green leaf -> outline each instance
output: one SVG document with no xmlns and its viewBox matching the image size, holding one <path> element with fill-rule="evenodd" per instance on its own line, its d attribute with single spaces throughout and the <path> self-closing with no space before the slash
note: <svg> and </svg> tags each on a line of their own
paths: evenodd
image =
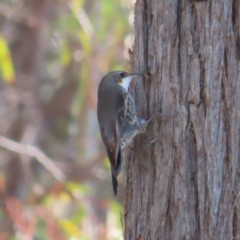
<svg viewBox="0 0 240 240">
<path fill-rule="evenodd" d="M 71 60 L 71 51 L 69 47 L 65 42 L 62 46 L 61 52 L 60 61 L 63 66 L 68 66 L 70 64 Z"/>
<path fill-rule="evenodd" d="M 81 232 L 80 232 L 78 227 L 72 222 L 67 220 L 62 220 L 64 221 L 60 221 L 60 225 L 66 234 L 70 237 L 75 237 L 79 239 L 80 239 L 82 235 Z"/>
<path fill-rule="evenodd" d="M 15 81 L 15 73 L 13 65 L 11 56 L 10 51 L 7 44 L 6 40 L 0 35 L 0 70 L 2 75 L 3 81 L 9 84 L 13 84 Z"/>
<path fill-rule="evenodd" d="M 72 193 L 76 192 L 80 193 L 84 195 L 88 193 L 89 193 L 89 191 L 88 187 L 82 184 L 77 183 L 73 182 L 70 182 L 70 181 L 66 183 L 66 189 Z"/>
<path fill-rule="evenodd" d="M 89 35 L 84 31 L 83 30 L 79 30 L 78 32 L 78 36 L 82 45 L 82 48 L 85 56 L 90 56 L 92 54 L 92 50 L 91 39 Z"/>
<path fill-rule="evenodd" d="M 82 224 L 82 222 L 86 216 L 87 214 L 87 212 L 85 208 L 81 207 L 81 209 L 80 207 L 78 211 L 77 209 L 74 216 L 72 216 L 71 221 L 72 222 L 75 224 L 79 224 L 78 225 Z"/>
</svg>

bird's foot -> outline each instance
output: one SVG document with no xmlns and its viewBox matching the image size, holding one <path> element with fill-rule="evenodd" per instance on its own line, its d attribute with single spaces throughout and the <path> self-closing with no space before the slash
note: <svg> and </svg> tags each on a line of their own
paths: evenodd
<svg viewBox="0 0 240 240">
<path fill-rule="evenodd" d="M 157 141 L 160 137 L 159 135 L 158 137 L 157 137 L 152 140 L 147 144 L 143 147 L 145 148 L 148 147 Z"/>
<path fill-rule="evenodd" d="M 147 121 L 143 119 L 139 118 L 138 117 L 139 127 L 139 132 L 141 133 L 145 133 L 148 125 L 153 118 L 156 117 L 156 114 L 155 114 L 151 116 Z"/>
<path fill-rule="evenodd" d="M 176 116 L 177 114 L 177 112 L 173 114 L 169 115 L 166 115 L 161 113 L 157 111 L 155 111 L 155 112 L 146 122 L 145 120 L 145 124 L 144 128 L 146 132 L 146 129 L 150 121 L 157 116 L 159 116 L 163 118 L 172 118 Z M 157 141 L 160 137 L 160 135 L 159 135 L 153 139 L 147 144 L 143 147 L 147 147 L 151 145 Z"/>
</svg>

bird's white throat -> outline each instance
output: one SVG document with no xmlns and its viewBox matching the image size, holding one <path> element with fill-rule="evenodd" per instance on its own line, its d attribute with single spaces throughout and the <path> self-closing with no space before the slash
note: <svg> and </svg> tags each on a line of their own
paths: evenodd
<svg viewBox="0 0 240 240">
<path fill-rule="evenodd" d="M 132 76 L 129 76 L 122 79 L 122 82 L 118 83 L 121 85 L 119 86 L 122 86 L 127 92 L 132 79 Z"/>
</svg>

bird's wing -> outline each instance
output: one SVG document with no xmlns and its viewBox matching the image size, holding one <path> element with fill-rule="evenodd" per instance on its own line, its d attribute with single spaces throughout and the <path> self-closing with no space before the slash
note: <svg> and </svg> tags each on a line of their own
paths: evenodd
<svg viewBox="0 0 240 240">
<path fill-rule="evenodd" d="M 117 123 L 117 130 L 119 134 L 119 138 L 120 138 L 122 131 L 122 129 L 125 123 L 127 112 L 128 102 L 128 98 L 129 98 L 127 93 L 125 92 L 124 91 L 121 97 L 121 102 L 118 113 L 117 120 L 116 125 Z"/>
<path fill-rule="evenodd" d="M 123 127 L 125 122 L 127 109 L 127 99 L 128 97 L 126 93 L 123 93 L 123 94 L 119 96 L 117 108 L 119 110 L 115 112 L 117 113 L 112 117 L 107 126 L 103 126 L 101 130 L 103 141 L 105 145 L 108 157 L 113 168 L 113 173 L 116 177 L 119 174 L 121 166 L 122 158 L 123 158 L 120 147 L 120 141 L 122 130 Z"/>
</svg>

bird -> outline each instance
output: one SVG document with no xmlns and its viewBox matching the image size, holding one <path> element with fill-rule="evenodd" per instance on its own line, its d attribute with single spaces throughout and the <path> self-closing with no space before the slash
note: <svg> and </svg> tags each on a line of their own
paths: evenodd
<svg viewBox="0 0 240 240">
<path fill-rule="evenodd" d="M 117 178 L 121 170 L 121 167 L 124 160 L 123 150 L 132 143 L 135 136 L 140 133 L 144 133 L 148 122 L 143 119 L 138 117 L 137 114 L 134 100 L 128 90 L 130 84 L 134 76 L 144 76 L 139 73 L 129 73 L 122 71 L 113 71 L 104 76 L 100 82 L 98 90 L 97 116 L 101 135 L 111 166 L 111 170 L 113 190 L 115 197 L 117 194 L 118 183 Z"/>
</svg>

